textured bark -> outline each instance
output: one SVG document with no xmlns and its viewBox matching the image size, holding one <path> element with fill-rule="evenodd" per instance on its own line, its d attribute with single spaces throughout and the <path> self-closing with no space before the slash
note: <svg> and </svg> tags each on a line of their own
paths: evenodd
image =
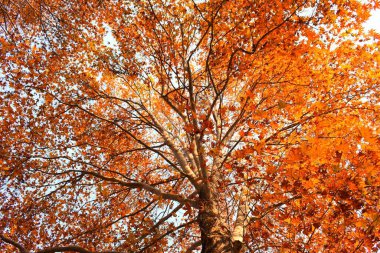
<svg viewBox="0 0 380 253">
<path fill-rule="evenodd" d="M 233 242 L 233 240 L 226 231 L 226 227 L 223 226 L 223 224 L 215 214 L 207 211 L 205 211 L 199 214 L 199 224 L 201 228 L 202 253 L 239 253 L 243 252 L 244 247 L 243 246 L 243 242 L 238 240 Z"/>
<path fill-rule="evenodd" d="M 235 243 L 233 240 L 232 236 L 225 225 L 223 219 L 221 218 L 220 211 L 216 207 L 215 202 L 215 198 L 213 198 L 212 190 L 207 189 L 200 192 L 201 204 L 198 220 L 201 231 L 202 253 L 240 253 L 242 249 L 242 242 L 238 241 Z"/>
<path fill-rule="evenodd" d="M 204 209 L 200 211 L 199 218 L 199 224 L 201 229 L 202 249 L 202 253 L 216 253 L 231 252 L 231 245 L 228 234 L 227 235 L 225 229 L 223 226 L 217 213 L 212 208 L 212 204 L 208 203 L 204 205 Z"/>
</svg>

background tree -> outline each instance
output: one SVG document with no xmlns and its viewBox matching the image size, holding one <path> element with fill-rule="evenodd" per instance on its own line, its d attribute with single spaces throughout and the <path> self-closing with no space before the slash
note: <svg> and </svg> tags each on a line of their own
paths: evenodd
<svg viewBox="0 0 380 253">
<path fill-rule="evenodd" d="M 372 9 L 379 7 L 379 1 L 298 0 L 256 1 L 238 0 L 184 1 L 164 0 L 124 1 L 6 0 L 0 2 L 1 20 L 0 120 L 1 197 L 0 250 L 6 252 L 187 252 L 200 249 L 205 252 L 359 252 L 379 250 L 379 193 L 380 181 L 379 136 L 380 74 L 379 35 L 373 31 L 365 32 L 362 26 Z"/>
</svg>

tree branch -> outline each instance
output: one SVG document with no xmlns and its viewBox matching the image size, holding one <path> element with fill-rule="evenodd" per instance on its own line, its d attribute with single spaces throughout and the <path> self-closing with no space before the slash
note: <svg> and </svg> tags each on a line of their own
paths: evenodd
<svg viewBox="0 0 380 253">
<path fill-rule="evenodd" d="M 90 251 L 86 249 L 79 246 L 69 245 L 71 246 L 64 246 L 52 247 L 36 251 L 34 252 L 37 253 L 48 253 L 63 252 L 67 252 L 88 253 L 121 253 L 123 252 L 113 251 Z M 14 246 L 19 249 L 19 253 L 31 253 L 27 249 L 17 242 L 3 235 L 0 235 L 0 238 L 5 242 Z"/>
<path fill-rule="evenodd" d="M 236 252 L 239 253 L 243 245 L 244 231 L 247 218 L 248 206 L 247 200 L 247 196 L 249 189 L 245 186 L 244 185 L 242 191 L 240 201 L 237 212 L 237 216 L 234 229 L 232 235 L 233 250 L 231 251 L 234 253 Z"/>
<path fill-rule="evenodd" d="M 19 249 L 20 253 L 29 253 L 29 251 L 22 246 L 22 245 L 11 239 L 3 235 L 0 235 L 0 238 L 5 242 L 12 245 L 17 248 Z"/>
<path fill-rule="evenodd" d="M 200 240 L 195 242 L 187 249 L 186 253 L 190 253 L 195 250 L 200 246 L 202 245 L 202 241 Z"/>
<path fill-rule="evenodd" d="M 192 207 L 197 207 L 196 203 L 195 202 L 182 197 L 182 196 L 175 194 L 167 193 L 163 192 L 156 188 L 148 184 L 140 182 L 125 182 L 115 178 L 107 177 L 95 172 L 87 171 L 76 170 L 72 170 L 72 171 L 87 174 L 101 179 L 106 181 L 113 182 L 120 184 L 120 185 L 132 188 L 140 188 L 145 190 L 156 195 L 165 199 L 172 200 L 176 201 L 180 203 L 189 203 Z"/>
</svg>

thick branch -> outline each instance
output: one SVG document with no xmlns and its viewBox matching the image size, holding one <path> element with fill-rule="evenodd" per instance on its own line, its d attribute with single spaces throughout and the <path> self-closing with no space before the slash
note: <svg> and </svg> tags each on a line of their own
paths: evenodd
<svg viewBox="0 0 380 253">
<path fill-rule="evenodd" d="M 106 181 L 118 183 L 118 184 L 132 188 L 140 188 L 145 190 L 158 196 L 163 198 L 164 199 L 172 200 L 176 201 L 180 203 L 188 203 L 192 206 L 195 207 L 197 206 L 195 202 L 182 197 L 182 196 L 175 194 L 167 193 L 163 192 L 156 188 L 148 184 L 140 182 L 125 182 L 115 178 L 112 178 L 104 176 L 95 172 L 83 171 L 77 171 L 75 172 L 80 172 L 82 173 L 91 175 L 104 180 Z"/>
<path fill-rule="evenodd" d="M 4 236 L 5 235 L 0 235 L 0 238 L 5 242 L 12 245 L 17 248 L 18 248 L 20 253 L 29 253 L 29 251 L 25 249 L 22 245 L 13 240 L 9 238 Z"/>
<path fill-rule="evenodd" d="M 77 246 L 65 246 L 61 247 L 54 247 L 41 250 L 36 252 L 37 253 L 46 253 L 63 252 L 70 252 L 87 253 L 95 253 L 90 251 L 89 251 L 81 247 Z"/>
<path fill-rule="evenodd" d="M 55 173 L 57 175 L 61 174 L 76 173 L 80 173 L 84 175 L 90 175 L 102 180 L 115 183 L 119 185 L 131 188 L 138 189 L 138 188 L 143 189 L 164 199 L 178 201 L 176 202 L 183 203 L 187 203 L 196 208 L 198 206 L 196 202 L 179 195 L 170 193 L 163 192 L 149 184 L 141 182 L 126 182 L 121 180 L 114 177 L 109 177 L 105 176 L 93 171 L 75 170 L 67 170 L 67 171 Z"/>
<path fill-rule="evenodd" d="M 52 247 L 36 251 L 34 252 L 37 253 L 47 253 L 64 252 L 68 252 L 87 253 L 120 253 L 122 252 L 112 251 L 90 251 L 84 248 L 77 246 L 60 246 L 58 247 Z M 0 237 L 3 241 L 12 245 L 18 248 L 20 253 L 31 253 L 27 249 L 17 242 L 3 235 L 0 235 Z"/>
<path fill-rule="evenodd" d="M 242 190 L 241 195 L 240 201 L 237 212 L 237 216 L 234 230 L 232 234 L 232 238 L 233 248 L 232 252 L 240 252 L 241 249 L 243 245 L 244 232 L 245 224 L 246 222 L 248 209 L 247 196 L 249 190 L 245 185 Z"/>
</svg>

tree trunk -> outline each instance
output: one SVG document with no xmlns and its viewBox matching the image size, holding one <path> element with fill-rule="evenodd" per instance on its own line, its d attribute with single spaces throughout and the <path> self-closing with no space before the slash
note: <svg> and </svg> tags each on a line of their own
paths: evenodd
<svg viewBox="0 0 380 253">
<path fill-rule="evenodd" d="M 243 252 L 243 246 L 242 242 L 238 241 L 234 241 L 232 236 L 221 217 L 219 212 L 212 197 L 210 198 L 211 193 L 202 192 L 201 190 L 200 196 L 201 202 L 201 206 L 198 218 L 198 222 L 200 227 L 201 233 L 202 249 L 201 253 L 239 253 Z"/>
</svg>

